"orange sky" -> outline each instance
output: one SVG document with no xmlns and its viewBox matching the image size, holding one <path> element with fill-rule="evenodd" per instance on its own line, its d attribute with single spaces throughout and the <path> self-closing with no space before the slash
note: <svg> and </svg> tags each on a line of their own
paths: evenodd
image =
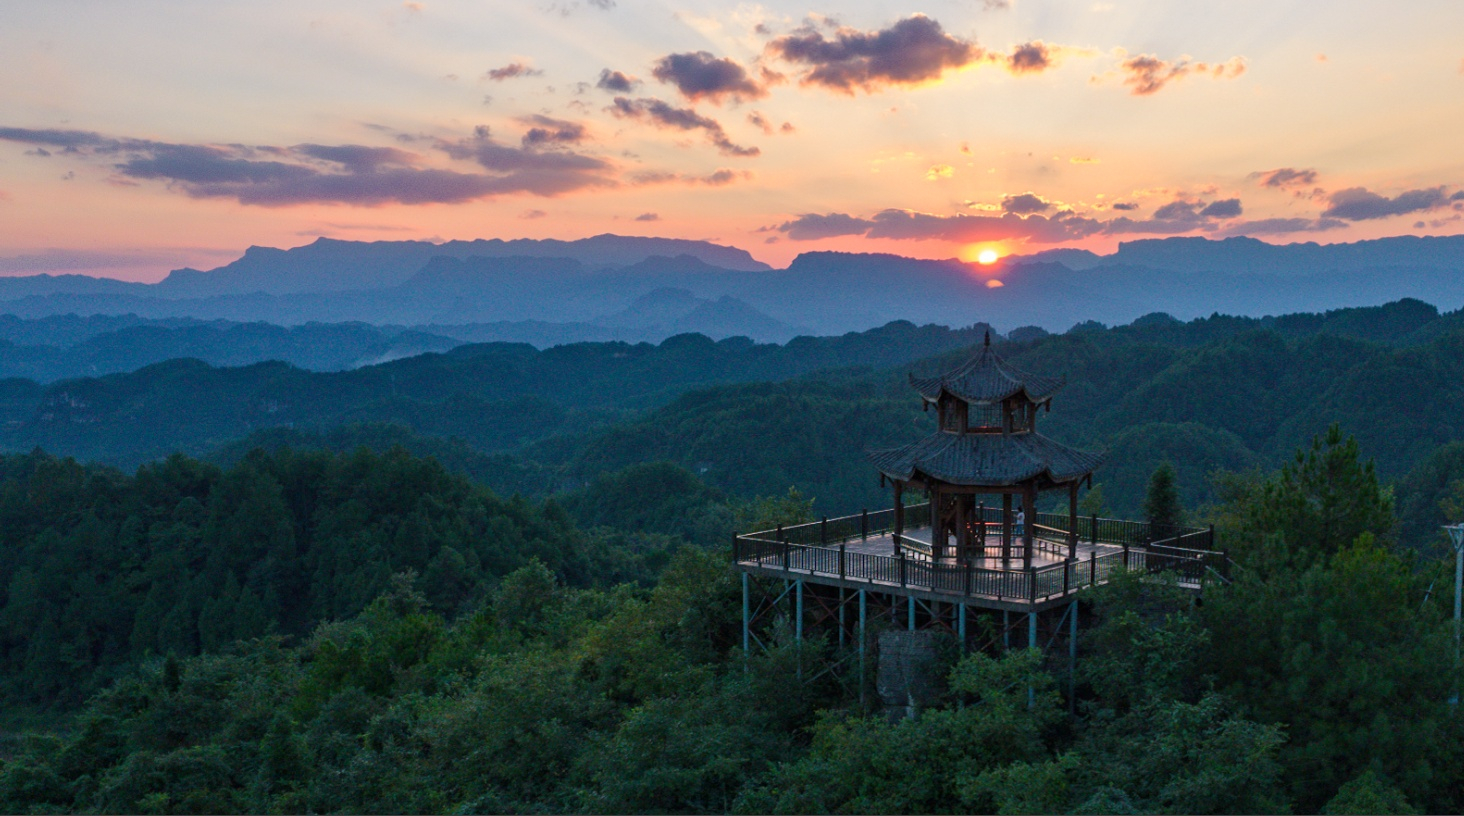
<svg viewBox="0 0 1464 816">
<path fill-rule="evenodd" d="M 346 239 L 575 238 L 604 232 L 708 239 L 743 247 L 770 264 L 784 265 L 800 252 L 828 249 L 971 258 L 983 247 L 1025 253 L 1065 245 L 1108 251 L 1122 240 L 1178 234 L 1331 242 L 1404 234 L 1456 234 L 1464 221 L 1464 156 L 1456 146 L 1464 121 L 1464 4 L 1420 1 L 1381 13 L 1375 4 L 951 1 L 892 16 L 887 3 L 847 2 L 832 6 L 560 0 L 536 3 L 311 1 L 189 4 L 82 0 L 12 9 L 0 39 L 0 95 L 0 273 L 77 272 L 154 281 L 176 266 L 220 266 L 252 244 L 292 247 L 323 235 Z"/>
</svg>

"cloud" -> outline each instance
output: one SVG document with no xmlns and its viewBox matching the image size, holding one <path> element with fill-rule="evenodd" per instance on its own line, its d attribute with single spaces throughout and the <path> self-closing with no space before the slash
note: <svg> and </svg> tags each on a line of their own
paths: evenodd
<svg viewBox="0 0 1464 816">
<path fill-rule="evenodd" d="M 1444 206 L 1449 200 L 1444 187 L 1438 187 L 1406 191 L 1393 198 L 1388 198 L 1361 187 L 1348 188 L 1334 192 L 1328 197 L 1328 208 L 1322 213 L 1323 217 L 1339 218 L 1351 221 L 1378 219 L 1391 216 L 1429 210 Z"/>
<path fill-rule="evenodd" d="M 483 127 L 471 137 L 455 141 L 435 140 L 434 147 L 452 158 L 475 161 L 489 173 L 470 173 L 424 166 L 423 156 L 396 148 L 355 145 L 302 144 L 288 147 L 173 143 L 103 136 L 92 132 L 0 128 L 0 139 L 59 147 L 66 153 L 110 166 L 120 180 L 157 180 L 193 198 L 230 198 L 247 205 L 278 206 L 312 203 L 334 203 L 364 206 L 391 204 L 459 203 L 492 196 L 521 193 L 550 196 L 584 188 L 615 185 L 614 167 L 604 160 L 565 151 L 542 151 L 499 145 Z"/>
<path fill-rule="evenodd" d="M 741 180 L 751 179 L 754 175 L 749 171 L 720 168 L 709 174 L 701 176 L 661 171 L 644 171 L 634 174 L 631 180 L 638 185 L 681 183 L 693 185 L 722 186 Z"/>
<path fill-rule="evenodd" d="M 617 117 L 645 121 L 659 128 L 687 131 L 701 130 L 723 155 L 749 157 L 760 155 L 760 149 L 756 147 L 743 147 L 732 142 L 719 122 L 703 116 L 688 108 L 677 108 L 661 100 L 653 98 L 632 99 L 624 97 L 616 97 L 609 111 Z"/>
<path fill-rule="evenodd" d="M 659 221 L 660 217 L 658 213 L 651 212 L 643 213 L 633 219 L 638 222 L 652 222 Z"/>
<path fill-rule="evenodd" d="M 332 145 L 304 144 L 293 147 L 294 151 L 328 162 L 339 164 L 353 171 L 366 172 L 386 165 L 409 165 L 414 163 L 415 157 L 410 152 L 388 147 L 372 147 L 356 145 Z"/>
<path fill-rule="evenodd" d="M 505 146 L 494 141 L 486 127 L 479 127 L 472 137 L 453 141 L 438 140 L 437 147 L 452 158 L 472 160 L 485 169 L 497 173 L 497 192 L 525 192 L 538 195 L 551 196 L 591 187 L 614 186 L 613 166 L 603 159 L 563 150 L 543 151 Z"/>
<path fill-rule="evenodd" d="M 584 2 L 571 1 L 551 3 L 545 7 L 546 11 L 558 13 L 563 17 L 569 17 L 575 14 L 582 8 L 586 6 L 604 11 L 608 11 L 616 7 L 616 0 L 584 0 Z"/>
<path fill-rule="evenodd" d="M 122 140 L 106 137 L 98 133 L 89 131 L 50 129 L 32 129 L 8 127 L 0 127 L 0 140 L 13 141 L 25 144 L 49 146 L 59 148 L 64 152 L 75 153 L 84 148 L 109 148 L 114 149 L 125 144 L 147 144 L 140 140 Z"/>
<path fill-rule="evenodd" d="M 535 220 L 547 217 L 548 213 L 546 211 L 538 209 L 530 209 L 522 212 L 518 217 L 523 220 Z"/>
<path fill-rule="evenodd" d="M 1095 235 L 1152 234 L 1180 234 L 1193 231 L 1213 232 L 1218 229 L 1218 221 L 1238 217 L 1242 209 L 1239 199 L 1226 199 L 1208 203 L 1178 199 L 1163 206 L 1150 219 L 1136 219 L 1124 216 L 1102 221 L 1066 210 L 1043 214 L 1056 206 L 1035 194 L 1026 193 L 1004 198 L 1002 215 L 973 214 L 939 215 L 900 209 L 883 209 L 867 219 L 842 213 L 807 213 L 763 230 L 780 232 L 795 242 L 849 236 L 896 240 L 936 240 L 964 243 L 1005 240 L 1039 244 L 1072 241 Z M 1252 222 L 1258 232 L 1281 229 L 1278 223 Z M 1305 226 L 1309 230 L 1335 228 L 1336 221 L 1321 225 L 1308 221 Z M 1136 205 L 1115 205 L 1117 209 L 1132 210 Z"/>
<path fill-rule="evenodd" d="M 1285 189 L 1299 187 L 1310 187 L 1316 184 L 1318 177 L 1317 171 L 1313 169 L 1298 169 L 1286 167 L 1265 171 L 1258 171 L 1250 174 L 1249 178 L 1258 179 L 1261 187 Z"/>
<path fill-rule="evenodd" d="M 522 138 L 522 144 L 526 147 L 577 144 L 586 139 L 586 129 L 583 124 L 556 119 L 546 116 L 536 114 L 520 118 L 520 122 L 531 126 Z"/>
<path fill-rule="evenodd" d="M 1246 71 L 1246 60 L 1242 57 L 1236 57 L 1219 64 L 1212 64 L 1192 62 L 1186 57 L 1172 63 L 1147 54 L 1134 56 L 1123 60 L 1120 67 L 1124 75 L 1123 84 L 1129 87 L 1131 94 L 1141 96 L 1156 93 L 1171 82 L 1192 74 L 1210 76 L 1218 79 L 1237 78 Z"/>
<path fill-rule="evenodd" d="M 954 177 L 955 171 L 952 165 L 942 164 L 931 166 L 927 171 L 924 178 L 928 181 L 938 181 L 942 179 Z"/>
<path fill-rule="evenodd" d="M 1047 243 L 1078 239 L 1098 232 L 1102 226 L 1099 222 L 1065 213 L 1049 217 L 1038 215 L 1024 217 L 1013 214 L 994 216 L 962 214 L 943 216 L 898 209 L 885 209 L 867 220 L 841 213 L 817 214 L 809 213 L 770 228 L 799 241 L 854 235 L 895 240 L 941 240 L 955 242 L 969 242 L 993 240 L 1026 240 L 1038 243 Z"/>
<path fill-rule="evenodd" d="M 1315 219 L 1303 218 L 1269 218 L 1232 223 L 1216 234 L 1220 237 L 1247 236 L 1327 231 L 1345 227 L 1347 222 L 1328 218 Z"/>
<path fill-rule="evenodd" d="M 841 213 L 822 214 L 806 213 L 772 228 L 786 234 L 790 239 L 800 241 L 865 234 L 874 226 L 874 222 Z"/>
<path fill-rule="evenodd" d="M 1133 203 L 1123 202 L 1116 202 L 1111 205 L 1111 209 L 1122 211 L 1133 211 L 1138 209 L 1138 205 Z"/>
<path fill-rule="evenodd" d="M 1196 216 L 1196 211 L 1199 205 L 1196 203 L 1183 200 L 1175 200 L 1159 207 L 1154 213 L 1153 218 L 1166 221 L 1179 220 L 1188 220 Z"/>
<path fill-rule="evenodd" d="M 1062 212 L 1051 217 L 1041 215 L 1021 216 L 1009 213 L 999 216 L 957 214 L 948 217 L 897 209 L 887 209 L 873 216 L 874 224 L 867 233 L 867 237 L 903 240 L 940 240 L 963 242 L 999 240 L 1023 240 L 1038 243 L 1048 243 L 1072 240 L 1094 234 L 1102 226 L 1098 221 Z"/>
<path fill-rule="evenodd" d="M 602 69 L 595 87 L 609 92 L 620 93 L 629 93 L 640 84 L 640 80 L 619 71 L 612 71 L 608 69 Z"/>
<path fill-rule="evenodd" d="M 1242 207 L 1239 198 L 1232 198 L 1212 202 L 1204 207 L 1198 214 L 1201 218 L 1215 218 L 1224 219 L 1238 217 L 1242 214 Z"/>
<path fill-rule="evenodd" d="M 544 71 L 531 68 L 527 63 L 519 62 L 514 62 L 507 65 L 490 70 L 484 75 L 485 79 L 498 82 L 520 77 L 541 76 Z"/>
<path fill-rule="evenodd" d="M 810 25 L 772 41 L 766 46 L 769 53 L 785 61 L 806 68 L 800 79 L 802 84 L 816 86 L 851 95 L 859 89 L 869 94 L 890 86 L 914 85 L 937 80 L 948 70 L 964 67 L 981 58 L 983 51 L 975 43 L 947 34 L 937 21 L 922 15 L 916 15 L 897 22 L 885 29 L 867 32 L 840 26 L 829 36 Z"/>
<path fill-rule="evenodd" d="M 1017 46 L 1006 59 L 1006 67 L 1011 73 L 1018 74 L 1040 72 L 1052 66 L 1054 62 L 1054 56 L 1051 49 L 1041 41 L 1037 40 Z"/>
<path fill-rule="evenodd" d="M 1216 221 L 1238 217 L 1242 211 L 1241 200 L 1232 198 L 1210 202 L 1176 199 L 1157 208 L 1149 219 L 1137 219 L 1122 215 L 1103 223 L 1102 232 L 1110 235 L 1133 234 L 1149 234 L 1172 235 L 1195 231 L 1215 231 L 1218 227 Z M 1135 205 L 1121 206 L 1115 205 L 1115 209 L 1128 210 L 1136 209 Z"/>
<path fill-rule="evenodd" d="M 692 101 L 708 100 L 719 103 L 726 99 L 742 101 L 767 97 L 767 90 L 751 78 L 744 67 L 732 59 L 718 58 L 706 51 L 666 55 L 655 63 L 651 74 L 660 82 L 674 85 L 683 96 Z"/>
<path fill-rule="evenodd" d="M 1028 192 L 1014 196 L 1005 196 L 1001 204 L 1001 208 L 1003 212 L 1021 215 L 1026 215 L 1045 212 L 1051 209 L 1053 205 L 1044 199 L 1032 193 Z"/>
</svg>

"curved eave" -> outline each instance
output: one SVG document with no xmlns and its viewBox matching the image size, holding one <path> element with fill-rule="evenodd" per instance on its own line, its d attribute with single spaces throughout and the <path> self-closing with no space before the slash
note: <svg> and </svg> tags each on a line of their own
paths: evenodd
<svg viewBox="0 0 1464 816">
<path fill-rule="evenodd" d="M 1085 478 L 1103 463 L 1104 454 L 1069 448 L 1037 434 L 1026 434 L 1010 437 L 937 433 L 920 441 L 898 448 L 868 452 L 869 459 L 883 475 L 896 481 L 907 482 L 919 478 L 968 487 L 1009 487 L 1043 479 L 1054 484 L 1065 484 Z M 957 446 L 971 446 L 963 451 Z"/>
<path fill-rule="evenodd" d="M 1013 382 L 1011 387 L 1004 391 L 996 391 L 985 394 L 973 394 L 961 388 L 944 377 L 917 379 L 910 375 L 910 383 L 926 402 L 934 404 L 938 402 L 942 394 L 947 394 L 969 404 L 985 405 L 996 404 L 1019 394 L 1024 395 L 1028 401 L 1037 404 L 1043 404 L 1050 401 L 1057 391 L 1065 385 L 1065 379 L 1057 378 L 1046 384 L 1047 388 L 1037 391 L 1029 390 L 1024 382 Z"/>
</svg>

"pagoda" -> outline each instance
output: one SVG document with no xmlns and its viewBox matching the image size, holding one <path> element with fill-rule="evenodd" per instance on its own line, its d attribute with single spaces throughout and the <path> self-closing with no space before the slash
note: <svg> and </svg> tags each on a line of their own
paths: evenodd
<svg viewBox="0 0 1464 816">
<path fill-rule="evenodd" d="M 1102 462 L 1102 454 L 1074 449 L 1042 435 L 1035 429 L 1040 408 L 1050 411 L 1052 397 L 1064 384 L 1064 378 L 1030 375 L 1009 365 L 991 349 L 989 331 L 980 349 L 969 361 L 938 377 L 909 379 L 927 409 L 936 408 L 938 430 L 923 439 L 902 447 L 871 452 L 870 459 L 893 487 L 894 515 L 892 538 L 896 556 L 909 549 L 925 552 L 935 562 L 969 564 L 980 559 L 1000 557 L 1004 566 L 1013 559 L 1014 543 L 1025 569 L 1031 569 L 1037 528 L 1036 498 L 1043 491 L 1067 490 L 1069 509 L 1066 531 L 1051 530 L 1062 535 L 1068 561 L 1077 558 L 1077 489 Z M 904 492 L 913 489 L 928 493 L 931 524 L 928 549 L 905 531 Z M 1001 511 L 993 522 L 983 500 L 988 495 L 1001 497 Z M 1020 502 L 1025 521 L 1015 542 L 1014 501 Z M 995 536 L 988 535 L 988 527 L 996 527 Z"/>
</svg>

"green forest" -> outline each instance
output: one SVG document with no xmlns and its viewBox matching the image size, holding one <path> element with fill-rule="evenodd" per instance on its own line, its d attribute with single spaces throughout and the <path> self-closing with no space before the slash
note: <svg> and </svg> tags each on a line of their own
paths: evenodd
<svg viewBox="0 0 1464 816">
<path fill-rule="evenodd" d="M 1085 592 L 1076 670 L 1042 650 L 941 651 L 938 689 L 913 718 L 892 719 L 858 673 L 799 673 L 798 666 L 838 659 L 838 644 L 776 634 L 765 649 L 741 650 L 741 589 L 729 561 L 731 533 L 881 507 L 890 501 L 863 452 L 926 434 L 933 423 L 905 379 L 958 363 L 985 331 L 895 324 L 867 333 L 769 346 L 684 336 L 652 345 L 586 344 L 547 352 L 490 344 L 339 374 L 310 374 L 277 363 L 223 370 L 183 360 L 90 381 L 0 383 L 5 422 L 0 469 L 0 808 L 7 812 L 1182 813 L 1420 813 L 1464 810 L 1464 729 L 1452 615 L 1453 554 L 1439 525 L 1464 518 L 1464 319 L 1411 300 L 1382 307 L 1257 320 L 1217 316 L 1184 324 L 1159 315 L 1116 329 L 1084 324 L 1061 336 L 1019 331 L 995 344 L 1013 365 L 1068 378 L 1038 429 L 1062 441 L 1107 451 L 1084 511 L 1138 519 L 1158 512 L 1214 528 L 1236 568 L 1201 595 L 1140 573 Z M 269 399 L 289 421 L 262 421 Z"/>
</svg>

